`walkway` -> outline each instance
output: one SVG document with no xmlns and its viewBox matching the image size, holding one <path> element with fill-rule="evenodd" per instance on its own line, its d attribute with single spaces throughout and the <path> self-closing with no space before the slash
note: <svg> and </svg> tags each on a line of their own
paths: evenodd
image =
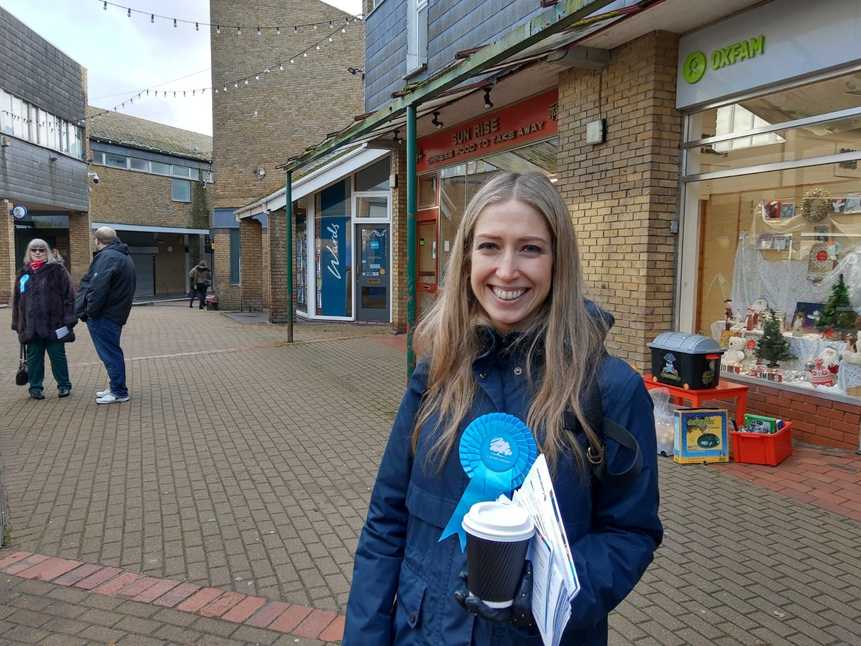
<svg viewBox="0 0 861 646">
<path fill-rule="evenodd" d="M 297 325 L 295 346 L 284 345 L 284 328 L 240 322 L 217 312 L 191 310 L 178 304 L 136 308 L 124 335 L 132 400 L 128 404 L 97 408 L 91 394 L 104 386 L 104 374 L 83 328 L 70 350 L 74 396 L 58 401 L 49 378 L 45 401 L 32 401 L 8 379 L 1 386 L 0 450 L 13 519 L 12 546 L 0 552 L 0 559 L 29 554 L 0 567 L 0 641 L 58 643 L 315 643 L 300 623 L 314 614 L 317 640 L 335 637 L 349 588 L 353 553 L 376 469 L 405 381 L 400 339 L 379 326 Z M 666 541 L 641 584 L 611 617 L 611 644 L 850 644 L 861 634 L 861 530 L 856 503 L 861 500 L 861 457 L 801 452 L 777 469 L 741 465 L 679 466 L 663 458 L 660 463 Z M 81 563 L 72 568 L 113 568 L 92 588 L 61 584 L 58 560 L 43 566 L 51 583 L 20 576 L 48 560 L 15 567 L 31 554 Z M 820 481 L 835 495 L 829 502 L 808 480 L 805 493 L 785 484 L 823 461 L 846 478 Z M 143 579 L 174 582 L 172 598 L 129 599 Z M 11 333 L 0 342 L 0 370 L 12 375 L 17 348 Z M 185 611 L 175 608 L 207 588 L 214 588 Z M 255 603 L 264 603 L 241 622 L 233 620 Z M 247 623 L 267 605 L 273 615 Z M 9 310 L 0 310 L 0 325 L 8 329 Z"/>
</svg>

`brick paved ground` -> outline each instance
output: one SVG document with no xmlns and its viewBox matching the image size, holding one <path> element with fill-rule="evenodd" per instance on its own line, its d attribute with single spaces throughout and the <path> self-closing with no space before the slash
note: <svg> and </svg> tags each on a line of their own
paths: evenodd
<svg viewBox="0 0 861 646">
<path fill-rule="evenodd" d="M 132 402 L 100 409 L 93 403 L 93 392 L 104 386 L 104 373 L 83 330 L 70 350 L 74 391 L 70 400 L 57 400 L 50 376 L 46 381 L 47 401 L 35 402 L 10 383 L 17 351 L 11 334 L 0 339 L 0 370 L 10 377 L 0 384 L 0 450 L 14 523 L 12 549 L 118 568 L 116 578 L 130 572 L 324 610 L 342 611 L 349 586 L 352 556 L 376 468 L 403 385 L 402 343 L 375 326 L 298 325 L 296 346 L 283 345 L 284 328 L 242 324 L 223 315 L 175 306 L 137 307 L 125 332 Z M 661 459 L 662 502 L 667 535 L 653 568 L 611 619 L 612 644 L 852 644 L 861 636 L 861 526 L 850 503 L 861 501 L 861 459 L 839 455 L 842 478 L 832 500 L 789 497 L 780 474 L 805 473 L 806 451 L 783 467 L 754 469 L 740 465 L 680 466 Z M 252 627 L 14 576 L 0 574 L 0 644 L 53 638 L 55 644 L 78 643 L 59 634 L 75 634 L 81 642 L 147 644 L 160 640 L 181 643 L 314 643 L 272 631 L 244 632 Z M 0 310 L 0 326 L 9 326 L 9 310 Z"/>
</svg>

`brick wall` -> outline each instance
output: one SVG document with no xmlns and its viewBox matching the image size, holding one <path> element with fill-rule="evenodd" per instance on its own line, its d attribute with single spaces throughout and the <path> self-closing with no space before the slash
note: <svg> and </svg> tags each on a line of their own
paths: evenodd
<svg viewBox="0 0 861 646">
<path fill-rule="evenodd" d="M 241 291 L 240 286 L 231 284 L 230 279 L 230 231 L 225 229 L 213 230 L 212 238 L 213 254 L 213 266 L 215 267 L 213 285 L 219 299 L 219 308 L 226 310 L 238 310 L 241 306 Z"/>
<path fill-rule="evenodd" d="M 398 180 L 398 187 L 391 192 L 393 221 L 391 227 L 392 248 L 391 289 L 391 298 L 392 326 L 395 331 L 403 333 L 407 331 L 407 303 L 408 297 L 407 274 L 407 238 L 406 213 L 407 209 L 406 188 L 406 162 L 405 145 L 401 146 L 392 152 L 392 170 L 396 173 Z"/>
<path fill-rule="evenodd" d="M 361 77 L 348 74 L 347 67 L 364 67 L 364 33 L 362 23 L 351 23 L 342 34 L 338 28 L 343 25 L 346 14 L 331 6 L 316 0 L 245 0 L 240 3 L 230 0 L 210 0 L 210 22 L 217 24 L 247 24 L 253 19 L 263 25 L 293 25 L 333 19 L 336 27 L 321 26 L 315 31 L 306 27 L 299 34 L 284 29 L 279 37 L 269 30 L 258 37 L 252 32 L 237 36 L 234 31 L 223 29 L 220 35 L 211 30 L 212 80 L 219 93 L 213 95 L 213 170 L 215 177 L 211 208 L 238 208 L 281 187 L 285 177 L 275 166 L 322 140 L 326 135 L 351 124 L 353 115 L 363 112 Z M 297 54 L 331 32 L 336 31 L 332 43 L 325 42 L 305 58 Z M 252 80 L 237 91 L 231 86 L 224 93 L 223 84 L 251 74 Z M 215 268 L 216 287 L 225 284 L 224 273 L 229 271 L 229 265 L 218 263 Z M 257 81 L 252 76 L 271 64 L 271 72 Z M 255 170 L 261 167 L 267 172 L 261 180 L 255 176 Z M 284 62 L 285 71 L 278 71 L 278 62 Z M 288 64 L 291 57 L 295 58 L 296 64 Z"/>
<path fill-rule="evenodd" d="M 78 286 L 81 278 L 88 269 L 92 258 L 92 240 L 91 221 L 88 213 L 73 213 L 69 216 L 69 265 L 73 283 Z"/>
<path fill-rule="evenodd" d="M 264 270 L 269 269 L 268 274 L 270 282 L 269 320 L 273 323 L 287 323 L 287 292 L 285 246 L 285 210 L 281 209 L 269 214 L 269 227 L 267 265 Z M 293 264 L 294 286 L 296 273 L 295 242 L 296 238 L 295 234 L 296 226 L 294 213 L 293 222 L 293 241 L 294 247 Z M 294 312 L 295 308 L 296 296 L 294 292 L 293 296 Z"/>
<path fill-rule="evenodd" d="M 861 433 L 861 404 L 849 404 L 830 400 L 815 396 L 777 388 L 744 382 L 749 388 L 748 395 L 747 412 L 777 417 L 793 422 L 793 440 L 819 445 L 855 450 L 859 450 L 859 433 Z"/>
<path fill-rule="evenodd" d="M 176 202 L 171 199 L 171 178 L 167 177 L 98 165 L 93 165 L 91 169 L 98 173 L 101 182 L 92 186 L 90 198 L 90 217 L 95 222 L 121 223 L 138 225 L 194 228 L 202 223 L 195 213 L 207 212 L 207 191 L 201 190 L 192 181 L 191 202 Z"/>
<path fill-rule="evenodd" d="M 12 202 L 5 200 L 0 200 L 0 304 L 12 304 L 13 291 L 16 272 L 14 226 L 14 220 L 9 214 L 13 206 Z"/>
<path fill-rule="evenodd" d="M 250 219 L 242 219 L 240 223 L 240 238 L 241 272 L 240 280 L 241 310 L 246 311 L 260 311 L 263 306 L 263 281 L 262 226 L 258 221 Z"/>
<path fill-rule="evenodd" d="M 590 295 L 616 315 L 616 324 L 607 342 L 612 352 L 641 368 L 649 364 L 647 344 L 657 333 L 671 328 L 675 239 L 669 229 L 677 208 L 681 115 L 674 109 L 677 50 L 677 36 L 656 31 L 613 50 L 609 66 L 600 72 L 571 70 L 559 75 L 559 187 L 571 211 L 580 244 L 580 253 Z M 585 144 L 585 123 L 604 117 L 607 121 L 607 141 L 599 145 Z"/>
<path fill-rule="evenodd" d="M 269 228 L 262 229 L 261 238 L 261 246 L 260 250 L 262 267 L 262 305 L 264 309 L 270 308 L 271 294 L 271 286 L 270 241 L 270 237 Z"/>
</svg>

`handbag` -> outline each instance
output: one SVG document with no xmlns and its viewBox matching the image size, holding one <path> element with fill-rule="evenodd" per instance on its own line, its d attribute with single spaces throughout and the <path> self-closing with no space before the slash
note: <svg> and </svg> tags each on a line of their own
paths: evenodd
<svg viewBox="0 0 861 646">
<path fill-rule="evenodd" d="M 15 383 L 19 386 L 27 385 L 29 381 L 29 377 L 27 368 L 26 351 L 26 346 L 22 343 L 20 346 L 20 355 L 19 366 L 15 376 Z"/>
</svg>

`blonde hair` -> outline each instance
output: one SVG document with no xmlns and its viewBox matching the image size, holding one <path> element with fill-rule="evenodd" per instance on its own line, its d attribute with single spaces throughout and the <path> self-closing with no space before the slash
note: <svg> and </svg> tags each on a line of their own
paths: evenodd
<svg viewBox="0 0 861 646">
<path fill-rule="evenodd" d="M 601 442 L 585 417 L 580 398 L 581 392 L 594 382 L 606 332 L 604 318 L 589 314 L 582 288 L 583 283 L 576 237 L 567 207 L 558 192 L 544 175 L 505 173 L 488 181 L 471 200 L 459 225 L 448 264 L 445 289 L 416 329 L 416 343 L 429 365 L 427 389 L 417 416 L 412 438 L 412 446 L 415 453 L 421 427 L 435 417 L 438 434 L 430 453 L 442 465 L 455 443 L 459 426 L 469 412 L 476 390 L 472 366 L 483 347 L 481 327 L 487 320 L 472 291 L 470 280 L 472 243 L 476 223 L 487 206 L 515 200 L 527 204 L 544 216 L 552 239 L 553 264 L 552 283 L 548 297 L 527 323 L 523 339 L 529 339 L 526 366 L 534 394 L 525 423 L 532 429 L 541 450 L 552 466 L 566 448 L 572 450 L 582 471 L 585 467 L 585 451 L 563 427 L 564 413 L 570 410 L 576 415 L 594 451 L 601 449 Z"/>
<path fill-rule="evenodd" d="M 25 266 L 31 262 L 31 250 L 33 246 L 42 246 L 47 250 L 44 259 L 48 263 L 52 257 L 52 250 L 49 244 L 44 239 L 34 238 L 28 243 L 23 256 L 23 264 Z"/>
</svg>

